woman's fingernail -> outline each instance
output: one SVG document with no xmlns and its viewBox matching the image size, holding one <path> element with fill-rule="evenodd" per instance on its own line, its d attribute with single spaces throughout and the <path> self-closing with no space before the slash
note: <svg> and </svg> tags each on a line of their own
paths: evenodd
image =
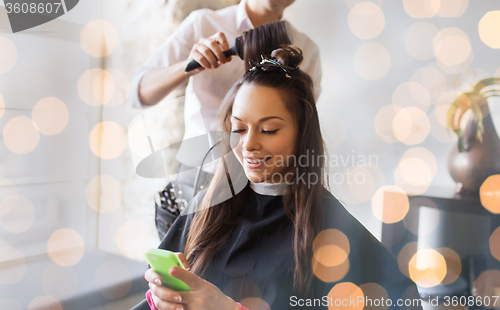
<svg viewBox="0 0 500 310">
<path fill-rule="evenodd" d="M 179 295 L 175 295 L 173 298 L 175 302 L 181 302 L 182 300 L 180 296 Z"/>
<path fill-rule="evenodd" d="M 156 285 L 161 285 L 161 281 L 159 279 L 155 279 L 154 282 Z"/>
<path fill-rule="evenodd" d="M 176 310 L 183 310 L 182 307 L 178 306 L 177 308 L 176 306 Z"/>
</svg>

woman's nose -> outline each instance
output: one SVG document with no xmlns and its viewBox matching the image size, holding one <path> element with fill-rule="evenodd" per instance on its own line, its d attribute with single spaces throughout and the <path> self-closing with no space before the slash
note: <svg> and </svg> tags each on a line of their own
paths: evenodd
<svg viewBox="0 0 500 310">
<path fill-rule="evenodd" d="M 249 152 L 256 151 L 260 149 L 260 144 L 259 140 L 258 133 L 257 133 L 253 131 L 248 131 L 246 135 L 244 135 L 243 140 L 243 146 L 245 150 Z"/>
</svg>

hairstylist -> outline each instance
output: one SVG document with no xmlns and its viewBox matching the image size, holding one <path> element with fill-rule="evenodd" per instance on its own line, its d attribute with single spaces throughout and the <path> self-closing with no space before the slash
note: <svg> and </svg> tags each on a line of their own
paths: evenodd
<svg viewBox="0 0 500 310">
<path fill-rule="evenodd" d="M 139 70 L 133 82 L 133 107 L 145 107 L 155 105 L 177 87 L 189 80 L 186 91 L 184 116 L 185 124 L 184 140 L 213 131 L 220 130 L 216 117 L 217 111 L 225 95 L 230 88 L 245 72 L 245 63 L 239 57 L 226 58 L 222 52 L 228 50 L 234 43 L 235 38 L 254 27 L 282 19 L 285 8 L 292 4 L 295 0 L 242 0 L 239 4 L 215 11 L 204 9 L 195 11 L 188 16 L 176 30 Z M 292 27 L 293 45 L 301 48 L 305 57 L 300 68 L 312 78 L 314 85 L 314 93 L 316 100 L 320 92 L 321 70 L 318 47 L 312 40 Z M 204 152 L 197 150 L 197 154 L 182 144 L 176 157 L 181 164 L 177 172 L 186 171 L 178 177 L 188 179 L 180 181 L 193 185 L 196 172 L 192 168 L 200 165 Z M 211 171 L 204 166 L 199 185 L 205 185 L 212 177 Z M 187 64 L 193 59 L 200 63 L 203 67 L 187 73 L 184 70 Z M 158 209 L 157 212 L 157 227 L 161 239 L 167 229 L 158 224 Z"/>
</svg>

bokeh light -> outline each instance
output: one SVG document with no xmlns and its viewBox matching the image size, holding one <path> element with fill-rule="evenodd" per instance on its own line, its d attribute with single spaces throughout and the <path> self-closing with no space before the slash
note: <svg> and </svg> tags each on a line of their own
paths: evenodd
<svg viewBox="0 0 500 310">
<path fill-rule="evenodd" d="M 337 309 L 358 310 L 362 310 L 364 307 L 364 302 L 359 302 L 353 303 L 343 301 L 346 300 L 348 301 L 353 300 L 361 300 L 364 296 L 363 290 L 352 282 L 343 282 L 337 284 L 332 288 L 328 294 L 329 300 L 333 300 L 333 306 L 331 301 L 328 303 L 328 309 Z"/>
<path fill-rule="evenodd" d="M 251 298 L 246 298 L 241 301 L 240 304 L 244 307 L 248 309 L 265 310 L 271 310 L 271 307 L 263 300 L 259 298 L 253 297 Z"/>
<path fill-rule="evenodd" d="M 383 107 L 379 110 L 375 116 L 374 121 L 375 130 L 378 136 L 385 141 L 389 143 L 394 143 L 399 141 L 394 134 L 393 125 L 392 127 L 392 122 L 396 115 L 396 111 L 393 105 L 388 105 Z"/>
<path fill-rule="evenodd" d="M 41 285 L 43 292 L 47 295 L 55 297 L 59 300 L 63 300 L 68 299 L 74 295 L 77 290 L 78 286 L 78 278 L 76 272 L 70 267 L 63 267 L 53 264 L 46 267 L 41 276 Z"/>
<path fill-rule="evenodd" d="M 259 285 L 247 277 L 242 276 L 242 277 L 233 278 L 224 288 L 223 293 L 228 296 L 232 296 L 233 300 L 241 300 L 245 298 L 258 298 L 262 297 L 262 293 Z"/>
<path fill-rule="evenodd" d="M 437 105 L 429 117 L 430 125 L 430 132 L 433 137 L 439 141 L 444 143 L 448 143 L 455 142 L 458 138 L 456 134 L 451 130 L 446 127 L 447 118 L 447 114 L 449 109 L 451 105 Z"/>
<path fill-rule="evenodd" d="M 467 35 L 461 30 L 457 28 L 451 27 L 442 29 L 435 37 L 433 41 L 433 45 L 435 57 L 446 66 L 455 66 L 465 62 L 471 53 L 472 49 Z"/>
<path fill-rule="evenodd" d="M 434 37 L 438 34 L 439 30 L 435 26 L 430 23 L 426 22 L 419 22 L 413 24 L 405 33 L 404 37 L 405 47 L 408 53 L 415 58 L 421 60 L 425 60 L 430 59 L 434 57 L 433 42 Z"/>
<path fill-rule="evenodd" d="M 403 222 L 406 229 L 415 235 L 427 235 L 435 230 L 440 221 L 440 216 L 436 205 L 430 200 L 426 198 L 422 197 L 417 197 L 410 200 L 410 209 L 408 215 L 404 218 Z M 434 212 L 432 217 L 426 217 L 425 222 L 421 222 L 418 220 L 421 207 L 431 208 Z"/>
<path fill-rule="evenodd" d="M 15 185 L 11 180 L 5 179 L 1 179 L 4 184 L 0 189 L 0 215 L 3 215 L 7 214 L 12 211 L 15 207 L 17 203 L 18 193 L 17 189 Z M 5 199 L 8 198 L 10 199 Z"/>
<path fill-rule="evenodd" d="M 372 199 L 372 211 L 376 218 L 387 224 L 399 222 L 405 217 L 408 212 L 409 208 L 409 200 L 407 194 L 400 188 L 396 186 L 384 186 L 377 190 Z"/>
<path fill-rule="evenodd" d="M 441 70 L 450 75 L 458 75 L 468 71 L 474 59 L 472 50 L 466 60 L 458 65 L 452 66 L 445 65 L 445 64 L 440 61 L 437 61 L 436 64 Z M 451 79 L 450 84 L 453 82 Z"/>
<path fill-rule="evenodd" d="M 36 296 L 30 303 L 27 308 L 27 310 L 38 310 L 42 309 L 59 310 L 63 310 L 63 308 L 59 301 L 54 298 L 55 297 L 49 296 Z"/>
<path fill-rule="evenodd" d="M 10 71 L 15 64 L 17 60 L 17 51 L 15 46 L 13 42 L 4 36 L 0 36 L 0 74 Z"/>
<path fill-rule="evenodd" d="M 445 278 L 442 280 L 441 285 L 447 285 L 455 282 L 460 275 L 462 270 L 462 266 L 460 256 L 453 250 L 449 248 L 439 248 L 435 250 L 440 253 L 443 257 L 445 259 L 446 265 L 447 270 Z"/>
<path fill-rule="evenodd" d="M 480 188 L 480 197 L 481 203 L 483 207 L 492 213 L 496 214 L 500 214 L 500 175 L 492 175 L 487 178 L 483 183 Z"/>
<path fill-rule="evenodd" d="M 440 0 L 440 7 L 438 11 L 437 10 L 437 15 L 441 17 L 458 17 L 462 16 L 465 12 L 468 6 L 468 0 Z"/>
<path fill-rule="evenodd" d="M 94 178 L 87 184 L 86 191 L 86 196 L 87 204 L 93 209 L 98 212 L 103 213 L 107 213 L 111 212 L 115 210 L 120 206 L 122 199 L 122 189 L 119 181 L 112 177 L 108 175 L 102 175 Z"/>
<path fill-rule="evenodd" d="M 8 121 L 3 130 L 3 139 L 6 147 L 13 152 L 17 154 L 25 154 L 33 151 L 38 144 L 40 139 L 39 131 L 36 124 L 29 118 L 25 116 L 21 116 L 19 117 L 15 117 Z"/>
<path fill-rule="evenodd" d="M 364 167 L 358 166 L 345 169 L 341 174 L 344 176 L 343 182 L 338 182 L 338 177 L 333 174 L 331 182 L 336 185 L 341 200 L 354 204 L 363 202 L 369 200 L 372 196 L 375 189 L 375 180 L 370 170 L 374 170 L 377 168 L 375 167 L 369 170 Z"/>
<path fill-rule="evenodd" d="M 0 119 L 3 115 L 5 110 L 5 105 L 3 97 L 2 97 L 0 93 Z"/>
<path fill-rule="evenodd" d="M 495 10 L 497 11 L 492 11 L 488 12 L 483 16 L 479 22 L 478 27 L 480 38 L 486 45 L 494 49 L 500 49 L 500 10 Z"/>
<path fill-rule="evenodd" d="M 431 102 L 434 102 L 447 91 L 447 83 L 443 73 L 439 70 L 433 67 L 424 67 L 416 70 L 412 75 L 410 79 L 411 82 L 415 82 L 425 87 L 429 95 Z M 452 100 L 450 103 L 454 101 Z"/>
<path fill-rule="evenodd" d="M 441 0 L 403 0 L 404 11 L 405 10 L 407 14 L 414 18 L 430 18 L 436 15 L 440 8 Z"/>
<path fill-rule="evenodd" d="M 38 130 L 45 135 L 54 135 L 62 132 L 67 125 L 69 120 L 68 110 L 65 104 L 60 100 L 54 97 L 50 97 L 39 100 L 32 110 L 32 119 L 37 125 Z"/>
<path fill-rule="evenodd" d="M 409 263 L 410 261 L 417 252 L 419 247 L 418 242 L 410 242 L 403 246 L 403 247 L 398 254 L 398 265 L 399 269 L 405 276 L 410 277 L 409 270 Z"/>
<path fill-rule="evenodd" d="M 71 266 L 76 264 L 80 261 L 84 254 L 85 250 L 84 243 L 82 238 L 79 233 L 71 229 L 66 228 L 64 229 L 60 229 L 54 232 L 50 237 L 47 242 L 47 251 L 49 256 L 53 262 L 60 266 Z"/>
<path fill-rule="evenodd" d="M 409 179 L 408 173 L 414 170 L 414 166 L 407 169 L 405 175 L 408 177 L 403 178 L 401 167 L 405 168 L 414 163 L 418 163 L 418 166 L 425 167 L 425 163 L 422 163 L 422 161 L 417 159 L 411 159 L 407 161 L 404 161 L 403 165 L 398 165 L 394 171 L 394 180 L 395 184 L 406 192 L 409 196 L 413 196 L 423 194 L 429 187 L 431 183 L 416 184 L 416 182 L 409 183 L 406 179 Z M 426 180 L 429 176 L 428 169 L 424 169 L 426 170 L 419 173 L 420 181 Z"/>
<path fill-rule="evenodd" d="M 116 29 L 114 25 L 108 21 L 104 20 L 93 20 L 86 24 L 82 30 L 80 34 L 80 42 L 83 49 L 88 54 L 93 57 L 103 57 L 108 55 L 112 53 L 118 43 L 118 34 Z"/>
<path fill-rule="evenodd" d="M 132 285 L 132 279 L 130 271 L 127 266 L 122 263 L 118 261 L 109 261 L 103 263 L 96 271 L 94 278 L 94 283 L 96 288 L 101 295 L 109 299 L 117 299 L 125 296 L 129 291 Z M 122 283 L 118 286 L 112 285 L 117 282 Z"/>
<path fill-rule="evenodd" d="M 400 141 L 408 145 L 414 145 L 420 143 L 426 139 L 430 131 L 430 123 L 428 118 L 426 114 L 420 109 L 415 107 L 401 108 L 396 114 L 392 122 L 394 132 L 394 136 Z"/>
<path fill-rule="evenodd" d="M 92 130 L 89 135 L 89 144 L 91 149 L 94 154 L 103 159 L 112 159 L 120 156 L 124 151 L 127 145 L 126 132 L 119 124 L 111 121 L 106 121 L 97 124 Z"/>
<path fill-rule="evenodd" d="M 446 91 L 448 92 L 443 92 L 438 98 L 435 103 L 436 106 L 445 106 L 449 107 L 457 98 L 461 93 L 457 91 Z M 446 121 L 441 124 L 444 126 L 446 126 L 447 122 Z"/>
<path fill-rule="evenodd" d="M 454 101 L 461 94 L 456 91 L 448 91 L 442 93 L 438 98 L 435 103 L 435 108 L 430 117 L 431 127 L 431 133 L 435 138 L 441 142 L 448 143 L 456 141 L 458 139 L 455 133 L 451 130 L 447 128 L 448 117 L 448 113 L 449 109 Z M 462 119 L 464 126 L 465 124 L 466 120 Z"/>
<path fill-rule="evenodd" d="M 0 268 L 0 283 L 6 285 L 16 283 L 20 281 L 24 276 L 26 272 L 26 262 L 23 254 L 19 250 L 15 248 L 10 246 L 0 247 L 0 256 L 4 262 L 7 261 L 13 262 L 12 266 Z"/>
<path fill-rule="evenodd" d="M 347 259 L 341 264 L 337 266 L 329 267 L 322 264 L 317 261 L 313 255 L 312 262 L 312 268 L 313 272 L 316 277 L 324 282 L 330 283 L 332 282 L 336 282 L 341 280 L 345 277 L 349 270 L 350 266 L 349 259 Z"/>
<path fill-rule="evenodd" d="M 348 15 L 348 22 L 349 28 L 352 33 L 358 37 L 362 39 L 372 39 L 376 37 L 381 33 L 384 28 L 385 24 L 385 20 L 383 12 L 380 7 L 373 3 L 369 2 L 363 2 L 355 5 L 350 11 Z"/>
<path fill-rule="evenodd" d="M 411 259 L 409 263 L 409 270 L 410 278 L 418 285 L 422 287 L 432 287 L 441 283 L 445 277 L 447 272 L 447 266 L 444 257 L 438 251 L 431 249 L 424 249 L 418 251 Z"/>
<path fill-rule="evenodd" d="M 120 70 L 116 69 L 107 69 L 106 72 L 107 72 L 101 80 L 103 81 L 104 87 L 101 86 L 101 88 L 97 87 L 96 93 L 102 92 L 102 98 L 110 98 L 104 104 L 109 107 L 119 106 L 125 102 L 129 92 L 130 82 L 126 74 Z M 94 91 L 96 88 L 96 80 L 94 80 Z M 109 76 L 112 76 L 110 81 Z"/>
<path fill-rule="evenodd" d="M 480 274 L 474 283 L 474 289 L 476 293 L 476 298 L 480 296 L 483 303 L 483 307 L 490 309 L 499 308 L 500 306 L 500 299 L 496 298 L 496 296 L 499 296 L 500 288 L 500 270 L 486 270 Z M 484 301 L 489 300 L 488 304 Z M 485 297 L 489 297 L 486 300 Z"/>
<path fill-rule="evenodd" d="M 355 71 L 363 78 L 367 80 L 377 80 L 382 78 L 386 75 L 389 70 L 391 66 L 391 61 L 390 56 L 387 50 L 381 45 L 377 43 L 368 43 L 363 45 L 358 49 L 354 55 L 354 63 Z"/>
<path fill-rule="evenodd" d="M 462 93 L 470 91 L 478 81 L 488 78 L 492 77 L 491 75 L 482 69 L 478 68 L 468 68 L 467 70 L 461 73 L 457 76 L 450 80 L 450 86 L 456 91 L 457 95 L 456 97 Z"/>
<path fill-rule="evenodd" d="M 350 252 L 350 248 L 349 241 L 346 235 L 340 231 L 336 229 L 327 229 L 322 231 L 318 234 L 314 240 L 313 245 L 313 253 L 314 257 L 317 261 L 323 265 L 328 267 L 337 266 L 343 263 L 347 259 Z"/>
<path fill-rule="evenodd" d="M 140 220 L 130 220 L 123 223 L 118 229 L 116 233 L 116 243 L 119 250 L 124 256 L 134 258 L 136 257 L 141 258 L 143 253 L 150 248 L 157 247 L 157 241 L 151 240 L 150 236 L 154 234 L 156 231 L 150 224 Z"/>
<path fill-rule="evenodd" d="M 417 186 L 429 186 L 437 171 L 437 163 L 434 154 L 427 149 L 419 147 L 420 148 L 413 148 L 405 152 L 405 153 L 402 157 L 398 166 L 402 178 L 409 184 Z"/>
<path fill-rule="evenodd" d="M 382 300 L 387 300 L 389 297 L 388 293 L 379 283 L 370 283 L 365 283 L 361 285 L 360 284 L 360 288 L 363 292 L 365 297 L 365 305 L 364 310 L 387 310 L 389 307 L 387 303 L 381 303 Z M 371 299 L 371 303 L 367 300 Z"/>
<path fill-rule="evenodd" d="M 399 85 L 393 93 L 392 97 L 392 101 L 394 109 L 397 113 L 400 109 L 410 107 L 417 107 L 425 112 L 429 108 L 430 102 L 429 94 L 426 88 L 420 84 L 416 82 L 407 82 Z"/>
<path fill-rule="evenodd" d="M 419 310 L 424 308 L 428 304 L 421 302 L 423 301 L 415 285 L 408 285 L 404 291 L 401 295 L 400 298 L 405 304 L 400 307 L 401 310 Z M 450 307 L 446 307 L 442 310 L 461 310 L 463 309 L 458 309 L 452 306 Z M 435 308 L 437 310 L 444 303 L 441 303 L 441 305 Z M 400 288 L 404 290 L 404 287 Z"/>
<path fill-rule="evenodd" d="M 356 5 L 360 3 L 370 2 L 378 6 L 379 7 L 382 5 L 383 1 L 384 0 L 346 0 L 346 5 L 349 10 L 350 10 Z"/>
<path fill-rule="evenodd" d="M 106 105 L 111 102 L 111 101 L 115 95 L 115 83 L 112 75 L 105 70 L 99 69 L 90 69 L 83 73 L 78 81 L 77 86 L 79 96 L 87 105 L 94 106 Z"/>
<path fill-rule="evenodd" d="M 500 227 L 497 227 L 490 237 L 489 240 L 489 246 L 491 255 L 499 261 L 500 261 Z"/>
<path fill-rule="evenodd" d="M 19 233 L 27 231 L 33 223 L 35 218 L 35 211 L 33 206 L 31 202 L 26 198 L 20 195 L 7 196 L 1 203 L 0 206 L 0 226 L 10 233 Z M 9 210 L 6 213 L 5 210 Z"/>
<path fill-rule="evenodd" d="M 108 72 L 104 70 L 100 70 L 96 77 L 93 81 L 92 85 L 91 85 L 94 96 L 101 104 L 106 104 L 110 101 L 112 97 L 115 92 L 115 86 L 113 78 Z"/>
</svg>

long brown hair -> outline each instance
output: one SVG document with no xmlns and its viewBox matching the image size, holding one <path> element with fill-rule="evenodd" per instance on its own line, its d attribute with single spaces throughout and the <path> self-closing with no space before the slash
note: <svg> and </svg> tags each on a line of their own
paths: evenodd
<svg viewBox="0 0 500 310">
<path fill-rule="evenodd" d="M 296 157 L 314 155 L 315 164 L 296 165 L 295 174 L 308 176 L 315 175 L 318 181 L 312 185 L 296 179 L 286 189 L 283 199 L 283 203 L 287 215 L 294 224 L 295 230 L 293 241 L 293 247 L 295 260 L 294 277 L 294 291 L 308 294 L 312 285 L 313 276 L 311 270 L 312 246 L 315 237 L 323 227 L 323 198 L 325 166 L 324 146 L 320 129 L 319 120 L 313 94 L 313 84 L 311 78 L 299 69 L 286 72 L 278 67 L 261 67 L 263 68 L 248 71 L 231 89 L 225 99 L 220 111 L 223 130 L 229 132 L 231 128 L 230 119 L 235 98 L 238 91 L 243 84 L 249 84 L 270 87 L 279 91 L 287 107 L 291 112 L 298 127 L 298 133 L 295 153 Z M 211 259 L 224 245 L 234 232 L 241 218 L 243 209 L 246 205 L 246 198 L 248 194 L 247 179 L 243 174 L 243 187 L 240 178 L 231 177 L 232 186 L 231 191 L 238 194 L 224 201 L 224 197 L 228 191 L 221 190 L 222 186 L 227 186 L 227 165 L 234 165 L 235 156 L 226 156 L 226 161 L 216 173 L 199 207 L 199 211 L 193 217 L 188 234 L 185 251 L 193 272 L 202 275 L 209 267 Z M 295 67 L 302 61 L 302 52 L 297 48 L 283 46 L 272 52 L 271 58 L 284 66 Z"/>
</svg>

